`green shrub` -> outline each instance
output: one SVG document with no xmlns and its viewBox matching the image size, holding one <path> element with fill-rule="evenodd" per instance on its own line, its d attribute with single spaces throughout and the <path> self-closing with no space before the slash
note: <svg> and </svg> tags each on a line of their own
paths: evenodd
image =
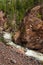
<svg viewBox="0 0 43 65">
<path fill-rule="evenodd" d="M 30 9 L 35 5 L 34 2 L 35 1 L 37 4 L 36 0 L 4 0 L 0 0 L 0 10 L 3 10 L 6 14 L 8 18 L 8 22 L 9 21 L 11 22 L 9 23 L 10 25 L 14 16 L 14 14 L 16 14 L 15 18 L 16 16 L 16 24 L 19 25 L 24 16 L 24 15 L 26 12 L 26 10 Z M 41 0 L 37 0 L 39 2 Z M 38 16 L 39 18 L 39 15 Z"/>
</svg>

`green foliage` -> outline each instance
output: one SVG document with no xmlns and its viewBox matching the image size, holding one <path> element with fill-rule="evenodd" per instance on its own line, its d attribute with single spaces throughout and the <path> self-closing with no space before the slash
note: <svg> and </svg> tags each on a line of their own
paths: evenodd
<svg viewBox="0 0 43 65">
<path fill-rule="evenodd" d="M 38 12 L 37 17 L 41 19 L 41 13 L 40 15 Z"/>
<path fill-rule="evenodd" d="M 6 13 L 9 20 L 12 21 L 12 20 L 14 16 L 14 12 L 16 14 L 16 18 L 17 24 L 19 24 L 23 18 L 25 13 L 26 13 L 26 10 L 30 9 L 35 5 L 39 3 L 43 2 L 41 1 L 43 0 L 0 0 L 0 10 L 2 10 Z M 35 4 L 35 3 L 36 3 L 36 4 Z"/>
<path fill-rule="evenodd" d="M 2 37 L 0 37 L 0 42 L 3 42 L 4 40 L 4 38 Z"/>
<path fill-rule="evenodd" d="M 6 12 L 8 16 L 8 18 L 12 19 L 15 11 L 14 8 L 14 0 L 6 0 L 6 8 L 7 6 Z"/>
<path fill-rule="evenodd" d="M 11 19 L 13 18 L 13 14 L 16 13 L 17 19 L 17 21 L 23 20 L 22 19 L 26 11 L 26 9 L 30 9 L 33 5 L 33 0 L 0 0 L 0 10 L 3 10 L 6 14 L 7 12 L 8 18 L 12 18 Z"/>
<path fill-rule="evenodd" d="M 0 0 L 0 10 L 2 10 L 6 12 L 6 0 Z"/>
<path fill-rule="evenodd" d="M 18 25 L 20 20 L 21 23 L 22 17 L 23 19 L 25 12 L 26 14 L 26 10 L 32 8 L 33 6 L 33 0 L 16 0 L 16 9 L 17 19 Z"/>
</svg>

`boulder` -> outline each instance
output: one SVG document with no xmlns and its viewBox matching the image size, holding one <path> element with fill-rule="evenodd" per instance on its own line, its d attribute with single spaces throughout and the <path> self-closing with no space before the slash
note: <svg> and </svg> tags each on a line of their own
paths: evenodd
<svg viewBox="0 0 43 65">
<path fill-rule="evenodd" d="M 32 8 L 30 12 L 26 12 L 29 13 L 24 17 L 22 22 L 21 22 L 19 30 L 20 32 L 18 37 L 16 36 L 15 39 L 16 37 L 15 43 L 18 44 L 19 44 L 27 48 L 35 50 L 40 52 L 43 53 L 43 20 L 42 20 L 40 12 L 41 6 L 37 6 L 33 8 L 33 10 Z M 14 34 L 16 35 L 16 33 Z M 17 32 L 18 34 L 18 31 Z"/>
</svg>

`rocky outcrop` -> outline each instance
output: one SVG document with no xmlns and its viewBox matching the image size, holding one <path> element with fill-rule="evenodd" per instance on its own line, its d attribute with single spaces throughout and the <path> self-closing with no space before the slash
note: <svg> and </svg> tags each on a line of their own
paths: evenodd
<svg viewBox="0 0 43 65">
<path fill-rule="evenodd" d="M 19 29 L 20 33 L 18 32 L 16 32 L 20 35 L 17 37 L 18 36 L 15 37 L 14 35 L 14 39 L 16 43 L 28 48 L 31 49 L 38 51 L 43 53 L 43 21 L 41 17 L 43 16 L 39 13 L 41 13 L 43 9 L 40 8 L 43 8 L 43 7 L 39 6 L 37 6 L 33 8 L 33 10 L 32 8 L 30 12 L 26 12 L 28 13 L 24 18 L 21 24 L 20 23 L 20 28 Z M 15 35 L 16 35 L 16 34 L 15 33 Z"/>
</svg>

